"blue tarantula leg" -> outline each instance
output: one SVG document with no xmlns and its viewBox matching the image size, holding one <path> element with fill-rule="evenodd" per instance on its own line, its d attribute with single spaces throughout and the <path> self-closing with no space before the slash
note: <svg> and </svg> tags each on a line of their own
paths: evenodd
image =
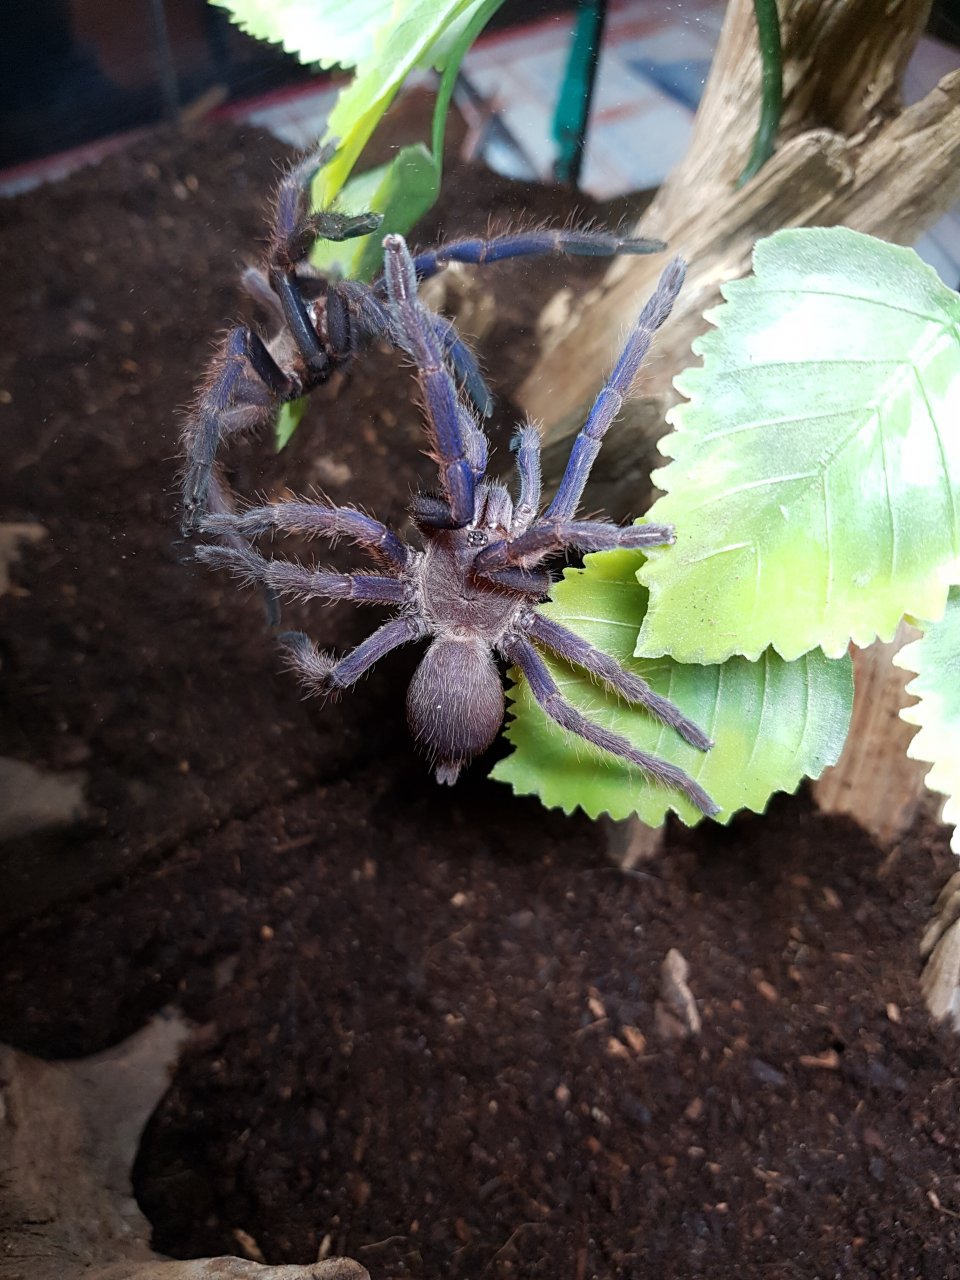
<svg viewBox="0 0 960 1280">
<path fill-rule="evenodd" d="M 541 465 L 541 442 L 539 430 L 530 422 L 519 429 L 511 444 L 511 448 L 515 455 L 516 465 L 520 483 L 520 490 L 514 510 L 511 532 L 515 534 L 524 532 L 536 518 L 540 505 L 542 488 Z"/>
<path fill-rule="evenodd" d="M 553 582 L 553 577 L 549 572 L 524 569 L 517 567 L 506 567 L 498 570 L 492 570 L 482 575 L 485 582 L 503 586 L 513 591 L 540 599 L 547 595 Z"/>
<path fill-rule="evenodd" d="M 519 257 L 533 257 L 554 254 L 605 257 L 620 254 L 645 254 L 661 252 L 667 247 L 661 240 L 620 236 L 612 232 L 556 228 L 544 228 L 507 233 L 487 238 L 478 237 L 454 241 L 416 255 L 412 261 L 419 280 L 430 278 L 450 262 L 484 265 Z"/>
<path fill-rule="evenodd" d="M 318 170 L 331 159 L 336 150 L 336 142 L 326 144 L 288 171 L 278 186 L 273 227 L 269 246 L 267 274 L 270 286 L 277 296 L 287 325 L 314 383 L 318 383 L 330 375 L 331 363 L 312 322 L 296 276 L 296 266 L 304 260 L 316 239 L 341 240 L 371 233 L 381 224 L 381 215 L 371 213 L 348 215 L 327 211 L 311 213 L 309 207 L 311 182 Z"/>
<path fill-rule="evenodd" d="M 492 413 L 493 399 L 473 353 L 457 332 L 452 322 L 425 309 L 443 351 L 445 358 L 481 416 L 488 417 Z M 359 331 L 372 340 L 386 340 L 400 346 L 404 345 L 387 305 L 373 290 L 354 281 L 344 280 L 337 283 L 337 292 L 348 299 Z"/>
<path fill-rule="evenodd" d="M 622 527 L 608 522 L 561 520 L 543 518 L 515 538 L 493 543 L 478 553 L 475 562 L 477 572 L 483 574 L 510 564 L 533 564 L 549 554 L 568 548 L 587 553 L 623 548 L 632 549 L 669 544 L 676 540 L 672 526 L 650 524 Z"/>
<path fill-rule="evenodd" d="M 698 726 L 688 718 L 669 700 L 655 693 L 645 681 L 624 669 L 616 659 L 596 648 L 578 635 L 541 614 L 534 611 L 524 629 L 527 634 L 539 641 L 564 660 L 582 668 L 600 679 L 629 703 L 644 706 L 659 720 L 677 731 L 687 742 L 701 750 L 707 750 L 714 744 Z"/>
<path fill-rule="evenodd" d="M 247 327 L 237 327 L 229 333 L 211 364 L 206 384 L 202 389 L 195 407 L 186 420 L 182 435 L 188 462 L 183 481 L 183 533 L 189 532 L 196 522 L 196 513 L 206 508 L 210 485 L 220 480 L 212 480 L 218 449 L 223 439 L 266 424 L 276 404 L 296 394 L 298 387 L 275 363 L 260 338 Z M 224 505 L 229 505 L 224 492 Z"/>
<path fill-rule="evenodd" d="M 279 300 L 287 325 L 314 384 L 318 384 L 328 376 L 332 368 L 330 359 L 323 347 L 293 275 L 278 267 L 270 267 L 268 274 L 270 283 Z"/>
<path fill-rule="evenodd" d="M 309 193 L 311 184 L 318 171 L 332 159 L 336 151 L 337 142 L 327 142 L 288 169 L 278 184 L 269 254 L 271 262 L 285 267 L 303 260 L 317 236 L 309 224 Z"/>
<path fill-rule="evenodd" d="M 348 687 L 354 683 L 379 660 L 394 649 L 423 637 L 426 633 L 426 627 L 415 618 L 398 618 L 387 622 L 350 652 L 338 661 L 322 653 L 303 632 L 285 632 L 279 637 L 281 646 L 289 658 L 292 669 L 300 676 L 302 682 L 311 692 L 321 694 Z"/>
<path fill-rule="evenodd" d="M 345 574 L 332 571 L 310 569 L 291 561 L 267 559 L 252 550 L 220 546 L 203 546 L 196 549 L 196 558 L 215 568 L 225 568 L 246 584 L 261 583 L 280 596 L 291 596 L 303 600 L 318 598 L 330 600 L 340 599 L 363 603 L 396 605 L 406 603 L 412 592 L 411 585 L 397 578 L 377 575 Z"/>
<path fill-rule="evenodd" d="M 257 538 L 268 532 L 294 533 L 310 537 L 322 536 L 334 540 L 345 536 L 376 557 L 386 561 L 398 570 L 405 569 L 411 554 L 405 543 L 388 526 L 356 509 L 329 505 L 321 501 L 300 500 L 252 508 L 239 514 L 208 515 L 200 524 L 201 531 L 219 536 L 226 534 L 239 535 L 244 538 Z"/>
<path fill-rule="evenodd" d="M 493 398 L 473 353 L 457 332 L 453 323 L 444 317 L 428 313 L 445 355 L 474 406 L 482 417 L 490 417 L 493 411 Z"/>
<path fill-rule="evenodd" d="M 522 636 L 514 635 L 500 646 L 505 658 L 518 667 L 527 680 L 532 694 L 544 713 L 569 732 L 635 766 L 656 782 L 678 789 L 699 809 L 708 816 L 716 814 L 720 808 L 703 789 L 680 768 L 637 749 L 625 738 L 593 723 L 562 696 L 543 659 L 532 644 Z"/>
<path fill-rule="evenodd" d="M 682 259 L 678 257 L 672 260 L 664 271 L 653 294 L 644 307 L 612 374 L 596 399 L 585 424 L 575 439 L 560 486 L 546 513 L 548 517 L 564 518 L 573 516 L 579 504 L 593 464 L 599 451 L 603 437 L 618 414 L 631 389 L 655 333 L 669 316 L 683 282 L 686 268 Z"/>
<path fill-rule="evenodd" d="M 396 318 L 398 336 L 416 363 L 433 445 L 439 464 L 441 479 L 455 527 L 465 527 L 475 515 L 475 473 L 471 458 L 471 444 L 456 387 L 444 362 L 437 336 L 426 312 L 417 298 L 417 282 L 409 252 L 403 238 L 398 235 L 388 235 L 384 240 L 386 276 L 389 300 Z"/>
</svg>

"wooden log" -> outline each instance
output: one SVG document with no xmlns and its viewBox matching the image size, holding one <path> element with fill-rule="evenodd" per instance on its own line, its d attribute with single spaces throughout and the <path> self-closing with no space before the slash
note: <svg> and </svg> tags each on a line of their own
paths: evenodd
<svg viewBox="0 0 960 1280">
<path fill-rule="evenodd" d="M 775 154 L 741 190 L 736 185 L 752 144 L 759 113 L 760 67 L 752 0 L 731 0 L 687 154 L 660 189 L 643 220 L 643 232 L 665 238 L 689 263 L 688 279 L 670 321 L 658 337 L 643 383 L 642 394 L 607 438 L 591 487 L 591 502 L 619 518 L 646 510 L 651 496 L 649 469 L 661 463 L 655 442 L 665 434 L 664 414 L 678 399 L 671 380 L 692 362 L 691 342 L 709 327 L 702 314 L 720 301 L 720 285 L 747 274 L 755 241 L 787 226 L 842 225 L 900 243 L 911 244 L 960 197 L 960 71 L 949 74 L 922 101 L 904 109 L 900 97 L 901 78 L 928 16 L 927 0 L 878 7 L 872 0 L 793 0 L 779 3 L 784 61 L 784 109 Z M 662 268 L 663 258 L 618 259 L 588 298 L 545 310 L 542 355 L 516 396 L 526 412 L 543 423 L 546 478 L 552 483 L 561 472 L 571 434 L 577 430 L 622 340 Z M 910 822 L 921 799 L 924 768 L 904 755 L 912 730 L 897 719 L 907 676 L 890 665 L 891 647 L 877 646 L 856 656 L 858 688 L 853 727 L 844 760 L 816 787 L 820 803 L 828 810 L 851 813 L 881 841 L 891 841 Z"/>
</svg>

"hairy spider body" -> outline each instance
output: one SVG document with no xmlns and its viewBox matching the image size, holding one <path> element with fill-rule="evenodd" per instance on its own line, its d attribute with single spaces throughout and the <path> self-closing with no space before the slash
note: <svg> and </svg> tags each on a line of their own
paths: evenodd
<svg viewBox="0 0 960 1280">
<path fill-rule="evenodd" d="M 414 736 L 435 762 L 438 781 L 454 783 L 461 767 L 492 744 L 503 722 L 504 700 L 501 678 L 492 655 L 520 625 L 530 601 L 475 573 L 476 557 L 492 538 L 510 536 L 513 507 L 508 494 L 500 485 L 482 485 L 477 493 L 477 519 L 458 530 L 428 529 L 427 544 L 411 575 L 415 594 L 415 611 L 435 638 L 416 671 L 407 696 L 408 721 Z M 495 507 L 500 524 L 483 526 L 488 508 Z"/>
<path fill-rule="evenodd" d="M 416 549 L 370 515 L 320 501 L 279 503 L 238 514 L 208 514 L 200 527 L 236 545 L 199 547 L 198 557 L 277 593 L 309 598 L 342 599 L 392 606 L 396 614 L 340 660 L 320 652 L 303 632 L 280 637 L 292 665 L 310 692 L 326 694 L 351 686 L 379 659 L 401 645 L 425 639 L 431 642 L 410 684 L 406 708 L 411 732 L 432 759 L 438 781 L 453 784 L 462 768 L 493 742 L 504 717 L 504 696 L 496 658 L 520 670 L 544 713 L 569 732 L 631 764 L 656 781 L 682 790 L 704 813 L 717 812 L 711 797 L 678 767 L 636 749 L 628 740 L 591 721 L 563 697 L 542 655 L 543 649 L 586 671 L 627 702 L 644 708 L 701 751 L 712 743 L 680 710 L 615 660 L 537 610 L 552 582 L 543 562 L 557 552 L 649 547 L 674 541 L 670 526 L 617 524 L 575 518 L 589 474 L 603 438 L 633 384 L 656 329 L 667 319 L 684 277 L 680 258 L 669 264 L 576 439 L 556 496 L 541 512 L 540 438 L 535 426 L 522 426 L 514 443 L 520 490 L 515 504 L 504 485 L 486 480 L 487 442 L 478 421 L 458 393 L 433 319 L 418 301 L 416 263 L 399 235 L 385 238 L 387 303 L 393 332 L 417 368 L 432 450 L 440 475 L 441 493 L 416 497 L 410 512 L 423 544 Z M 275 531 L 354 540 L 374 561 L 376 573 L 344 574 L 263 557 L 243 541 Z"/>
<path fill-rule="evenodd" d="M 195 402 L 184 423 L 183 532 L 193 531 L 208 511 L 219 514 L 233 510 L 232 496 L 218 464 L 222 445 L 272 422 L 280 405 L 308 394 L 350 363 L 356 353 L 377 339 L 404 345 L 395 330 L 384 276 L 370 284 L 325 277 L 305 260 L 317 238 L 337 242 L 371 233 L 381 224 L 379 214 L 344 215 L 333 211 L 309 212 L 309 189 L 316 172 L 332 157 L 336 144 L 328 144 L 292 168 L 279 183 L 264 267 L 247 269 L 242 276 L 245 289 L 273 319 L 274 335 L 266 339 L 247 326 L 234 327 L 226 335 L 210 363 Z M 662 250 L 662 242 L 592 230 L 543 228 L 451 242 L 413 257 L 413 271 L 418 282 L 437 273 L 451 262 L 483 265 L 513 258 L 558 253 L 586 256 L 647 253 Z M 426 316 L 445 359 L 482 415 L 491 412 L 490 394 L 474 358 L 449 321 L 427 312 Z M 228 544 L 240 546 L 233 534 L 223 534 Z"/>
</svg>

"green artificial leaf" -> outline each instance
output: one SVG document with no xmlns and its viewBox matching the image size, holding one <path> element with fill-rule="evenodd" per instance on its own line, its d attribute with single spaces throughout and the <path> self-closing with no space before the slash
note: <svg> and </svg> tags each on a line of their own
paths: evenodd
<svg viewBox="0 0 960 1280">
<path fill-rule="evenodd" d="M 906 687 L 906 692 L 919 698 L 919 702 L 902 709 L 900 715 L 906 721 L 921 727 L 908 748 L 909 757 L 934 765 L 924 780 L 929 788 L 948 797 L 943 810 L 943 821 L 960 825 L 960 588 L 954 587 L 949 594 L 945 611 L 940 621 L 930 626 L 920 639 L 904 647 L 894 658 L 895 665 L 917 673 L 917 677 Z M 950 845 L 960 855 L 960 827 L 956 827 Z"/>
<path fill-rule="evenodd" d="M 495 6 L 485 0 L 397 0 L 390 23 L 377 29 L 371 52 L 358 66 L 355 78 L 340 95 L 329 118 L 326 138 L 339 140 L 338 152 L 316 177 L 313 194 L 316 207 L 327 207 L 339 193 L 371 134 L 409 73 L 417 67 L 448 60 L 450 51 L 444 41 L 456 24 L 466 23 L 473 29 L 472 19 L 478 12 L 489 13 Z"/>
<path fill-rule="evenodd" d="M 541 611 L 611 655 L 677 705 L 712 736 L 716 744 L 709 753 L 701 753 L 650 716 L 623 703 L 588 676 L 556 659 L 548 664 L 565 697 L 596 722 L 628 738 L 636 747 L 680 766 L 700 783 L 721 807 L 720 822 L 744 807 L 761 813 L 775 790 L 794 791 L 804 776 L 816 777 L 838 758 L 846 736 L 852 704 L 852 667 L 848 657 L 829 661 L 819 649 L 789 664 L 768 649 L 755 664 L 739 657 L 714 666 L 683 665 L 669 658 L 634 659 L 634 639 L 644 617 L 648 593 L 635 582 L 643 555 L 634 551 L 618 551 L 586 556 L 584 570 L 567 570 Z M 517 794 L 536 794 L 544 804 L 571 812 L 579 806 L 592 819 L 603 813 L 620 820 L 636 813 L 647 825 L 658 826 L 672 808 L 690 825 L 702 816 L 683 795 L 650 782 L 635 769 L 556 726 L 538 708 L 522 680 L 509 691 L 514 716 L 505 733 L 516 750 L 494 767 L 493 777 L 512 785 Z"/>
<path fill-rule="evenodd" d="M 323 68 L 355 66 L 372 56 L 377 33 L 391 22 L 397 5 L 396 0 L 212 0 L 219 7 L 227 9 L 233 21 L 247 34 L 255 38 L 278 44 L 305 64 L 316 64 Z M 399 5 L 400 11 L 411 6 Z"/>
<path fill-rule="evenodd" d="M 292 438 L 300 424 L 305 413 L 309 400 L 307 395 L 281 405 L 277 418 L 275 428 L 275 448 L 278 453 L 284 449 Z"/>
<path fill-rule="evenodd" d="M 682 662 L 718 662 L 737 652 L 754 659 L 770 644 L 788 661 L 819 645 L 832 657 L 844 653 L 851 639 L 860 646 L 891 637 L 903 613 L 935 619 L 942 612 L 949 584 L 960 579 L 960 301 L 914 253 L 843 228 L 784 230 L 756 246 L 753 277 L 724 286 L 725 303 L 707 317 L 718 327 L 693 345 L 704 366 L 686 371 L 675 384 L 689 398 L 669 418 L 677 430 L 659 443 L 672 462 L 652 476 L 666 494 L 653 505 L 649 519 L 676 525 L 677 544 L 652 553 L 640 576 L 651 592 L 651 604 L 636 650 L 650 657 L 668 653 Z"/>
</svg>

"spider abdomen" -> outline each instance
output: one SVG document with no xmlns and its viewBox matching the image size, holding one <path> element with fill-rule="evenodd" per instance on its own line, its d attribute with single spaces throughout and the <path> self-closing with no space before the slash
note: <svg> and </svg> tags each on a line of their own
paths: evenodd
<svg viewBox="0 0 960 1280">
<path fill-rule="evenodd" d="M 453 784 L 461 768 L 490 745 L 499 731 L 504 715 L 504 698 L 500 675 L 488 647 L 481 640 L 457 639 L 436 639 L 424 656 L 412 680 L 407 697 L 407 716 L 412 733 L 436 761 L 437 781 Z"/>
</svg>

